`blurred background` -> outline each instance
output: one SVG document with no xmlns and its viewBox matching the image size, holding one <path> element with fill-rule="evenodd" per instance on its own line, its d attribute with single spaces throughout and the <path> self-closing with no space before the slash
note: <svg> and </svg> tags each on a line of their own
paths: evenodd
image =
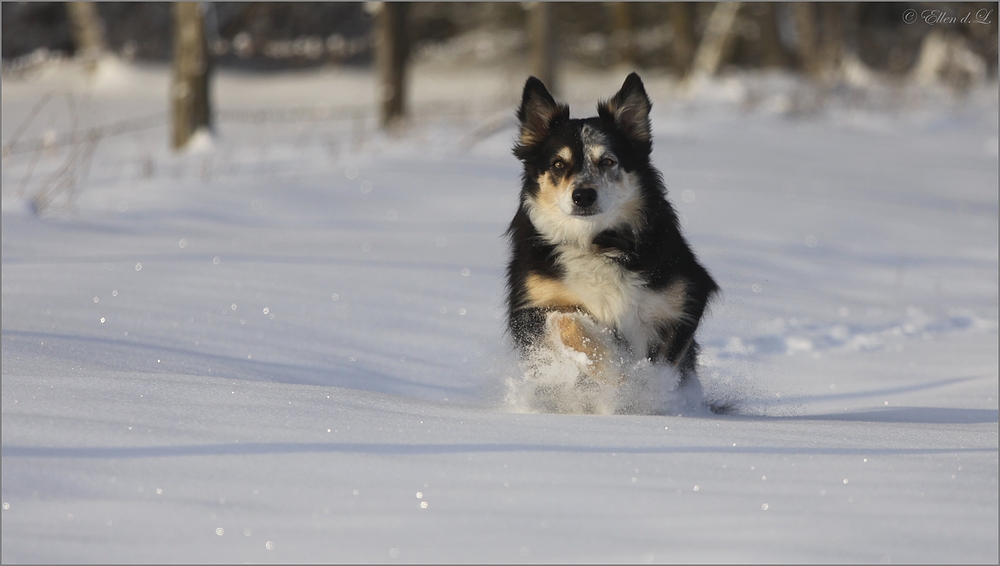
<svg viewBox="0 0 1000 566">
<path fill-rule="evenodd" d="M 3 2 L 2 54 L 4 78 L 28 74 L 53 59 L 74 58 L 95 61 L 112 54 L 125 61 L 174 63 L 176 81 L 191 81 L 189 105 L 210 105 L 207 82 L 193 76 L 227 68 L 266 72 L 287 69 L 342 67 L 378 70 L 380 123 L 385 127 L 409 112 L 409 68 L 415 65 L 517 69 L 508 75 L 519 85 L 527 72 L 540 77 L 558 94 L 562 89 L 561 76 L 572 69 L 604 70 L 635 69 L 680 80 L 752 70 L 773 70 L 799 75 L 827 89 L 879 80 L 944 85 L 958 93 L 997 74 L 997 3 L 860 3 L 627 3 L 590 2 L 532 3 L 423 3 L 156 3 L 36 3 Z M 210 109 L 192 110 L 195 127 L 212 119 Z M 179 40 L 186 20 L 191 20 L 190 47 Z M 177 71 L 191 57 L 193 71 Z M 196 100 L 203 89 L 206 102 Z M 185 13 L 183 5 L 197 7 Z"/>
<path fill-rule="evenodd" d="M 848 119 L 865 125 L 899 113 L 965 112 L 973 121 L 997 105 L 997 3 L 950 3 L 749 3 L 469 2 L 412 3 L 6 2 L 2 4 L 2 69 L 4 88 L 3 159 L 6 170 L 4 198 L 29 199 L 35 213 L 53 210 L 52 202 L 74 205 L 76 189 L 104 169 L 111 180 L 119 179 L 122 159 L 103 140 L 128 135 L 140 155 L 130 163 L 142 180 L 153 176 L 162 151 L 179 155 L 195 140 L 212 143 L 222 156 L 252 145 L 267 162 L 265 145 L 316 149 L 332 163 L 367 150 L 383 136 L 416 140 L 430 151 L 461 153 L 517 127 L 513 115 L 527 75 L 539 76 L 559 99 L 583 115 L 597 99 L 611 95 L 628 72 L 639 71 L 657 110 L 678 117 L 694 111 L 760 113 L 796 118 L 860 111 Z M 280 159 L 273 167 L 291 168 Z"/>
<path fill-rule="evenodd" d="M 547 35 L 559 63 L 605 68 L 624 63 L 642 69 L 661 69 L 682 76 L 690 71 L 698 46 L 705 40 L 717 3 L 504 3 L 407 3 L 400 41 L 407 41 L 414 58 L 434 57 L 443 45 L 452 44 L 454 62 L 484 64 L 525 58 L 538 34 Z M 727 45 L 719 60 L 720 67 L 775 68 L 817 73 L 855 56 L 870 69 L 898 76 L 913 69 L 927 40 L 934 34 L 946 36 L 945 41 L 980 58 L 984 73 L 997 73 L 997 3 L 911 3 L 847 2 L 843 3 L 743 3 L 726 29 Z M 224 3 L 203 3 L 210 52 L 219 65 L 263 69 L 333 65 L 371 66 L 375 60 L 377 15 L 384 3 Z M 72 56 L 86 46 L 85 35 L 74 30 L 88 18 L 75 18 L 71 3 L 5 2 L 2 9 L 4 70 L 23 69 L 41 57 L 23 59 L 41 49 L 49 56 Z M 169 61 L 172 55 L 171 4 L 154 2 L 130 3 L 96 2 L 92 21 L 104 47 L 128 60 Z M 935 9 L 953 17 L 980 14 L 987 24 L 954 26 L 907 23 L 902 16 L 909 9 L 915 10 L 920 21 L 922 12 Z M 540 34 L 530 29 L 534 11 L 545 11 L 551 28 Z"/>
</svg>

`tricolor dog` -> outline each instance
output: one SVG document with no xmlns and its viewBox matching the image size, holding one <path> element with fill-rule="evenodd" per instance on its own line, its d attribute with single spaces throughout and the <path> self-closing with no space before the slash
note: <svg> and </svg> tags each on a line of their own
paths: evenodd
<svg viewBox="0 0 1000 566">
<path fill-rule="evenodd" d="M 625 381 L 624 361 L 648 359 L 652 364 L 670 364 L 679 370 L 682 382 L 694 378 L 699 347 L 694 337 L 707 304 L 719 288 L 681 234 L 677 215 L 666 198 L 666 190 L 660 173 L 651 163 L 650 101 L 639 76 L 632 72 L 612 99 L 598 104 L 598 117 L 571 120 L 568 106 L 556 102 L 539 79 L 528 78 L 517 114 L 521 127 L 513 153 L 524 164 L 519 206 L 508 231 L 512 251 L 508 267 L 508 331 L 524 356 L 539 348 L 563 353 L 576 360 L 581 379 L 614 384 Z"/>
</svg>

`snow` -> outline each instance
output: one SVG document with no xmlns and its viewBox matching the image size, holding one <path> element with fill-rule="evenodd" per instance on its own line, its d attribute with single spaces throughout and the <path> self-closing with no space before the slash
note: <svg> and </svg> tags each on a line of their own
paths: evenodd
<svg viewBox="0 0 1000 566">
<path fill-rule="evenodd" d="M 170 153 L 166 117 L 167 68 L 119 64 L 88 79 L 65 61 L 27 77 L 2 81 L 4 148 L 45 93 L 55 93 L 19 137 L 23 142 L 69 132 L 74 115 L 81 129 L 162 114 L 158 122 L 100 138 L 88 171 L 79 166 L 72 200 L 65 189 L 37 216 L 29 201 L 74 150 L 51 140 L 25 183 L 34 153 L 4 149 L 2 215 L 2 557 L 4 562 L 360 561 L 637 562 L 997 562 L 998 443 L 997 83 L 977 87 L 959 101 L 928 89 L 881 87 L 837 92 L 817 111 L 812 87 L 788 76 L 740 75 L 702 85 L 693 94 L 655 73 L 644 77 L 654 102 L 654 152 L 690 242 L 724 290 L 700 329 L 704 395 L 733 404 L 734 413 L 717 416 L 672 405 L 665 414 L 547 414 L 523 400 L 529 389 L 502 333 L 504 230 L 514 210 L 520 170 L 510 151 L 514 131 L 509 116 L 524 76 L 509 71 L 449 72 L 428 66 L 414 71 L 414 124 L 404 132 L 377 134 L 371 109 L 373 78 L 365 72 L 332 70 L 255 74 L 222 71 L 215 82 L 219 127 L 196 151 Z M 625 74 L 574 72 L 565 79 L 574 115 L 592 114 L 596 99 L 613 94 Z"/>
</svg>

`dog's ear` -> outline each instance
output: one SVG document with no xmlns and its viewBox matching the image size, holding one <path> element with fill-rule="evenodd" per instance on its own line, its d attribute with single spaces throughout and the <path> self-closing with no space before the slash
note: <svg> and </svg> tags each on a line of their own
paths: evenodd
<svg viewBox="0 0 1000 566">
<path fill-rule="evenodd" d="M 526 149 L 539 143 L 546 138 L 552 127 L 557 121 L 569 119 L 569 107 L 562 104 L 557 104 L 542 82 L 533 76 L 528 78 L 525 84 L 521 103 L 516 115 L 520 122 L 520 134 L 518 148 Z"/>
<path fill-rule="evenodd" d="M 598 104 L 598 113 L 601 118 L 614 124 L 636 147 L 644 150 L 648 153 L 651 149 L 651 129 L 649 115 L 652 105 L 647 95 L 640 77 L 634 72 L 627 77 L 618 93 L 609 100 Z"/>
</svg>

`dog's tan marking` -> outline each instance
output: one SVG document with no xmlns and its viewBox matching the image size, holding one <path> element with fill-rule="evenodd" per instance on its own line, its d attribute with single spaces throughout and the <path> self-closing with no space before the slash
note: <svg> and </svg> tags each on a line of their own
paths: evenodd
<svg viewBox="0 0 1000 566">
<path fill-rule="evenodd" d="M 599 144 L 597 145 L 592 145 L 587 147 L 587 156 L 590 160 L 595 166 L 599 166 L 600 162 L 607 154 L 607 150 L 605 146 Z"/>
<path fill-rule="evenodd" d="M 687 284 L 685 280 L 679 279 L 650 299 L 644 318 L 649 322 L 676 322 L 684 320 L 686 316 L 684 309 L 687 293 Z"/>
<path fill-rule="evenodd" d="M 559 207 L 560 200 L 564 198 L 564 195 L 570 191 L 573 181 L 572 176 L 565 176 L 557 182 L 554 182 L 552 175 L 547 171 L 538 178 L 539 190 L 536 200 L 539 206 L 546 210 L 563 217 L 564 214 Z"/>
<path fill-rule="evenodd" d="M 582 302 L 572 291 L 561 282 L 555 279 L 535 274 L 531 274 L 527 277 L 525 285 L 528 297 L 528 302 L 526 306 L 544 308 L 581 308 Z"/>
<path fill-rule="evenodd" d="M 584 354 L 591 363 L 582 369 L 586 375 L 596 380 L 615 385 L 622 383 L 625 378 L 620 372 L 615 370 L 611 362 L 612 352 L 600 338 L 591 335 L 574 316 L 560 316 L 555 321 L 555 329 L 558 333 L 558 339 L 566 347 Z"/>
<path fill-rule="evenodd" d="M 538 177 L 538 183 L 540 189 L 537 200 L 539 204 L 546 208 L 559 210 L 559 202 L 565 194 L 569 192 L 573 183 L 573 179 L 571 175 L 565 175 L 559 181 L 555 181 L 551 171 L 547 171 Z M 572 164 L 572 150 L 568 147 L 564 147 L 556 155 L 565 162 L 568 169 Z"/>
</svg>

